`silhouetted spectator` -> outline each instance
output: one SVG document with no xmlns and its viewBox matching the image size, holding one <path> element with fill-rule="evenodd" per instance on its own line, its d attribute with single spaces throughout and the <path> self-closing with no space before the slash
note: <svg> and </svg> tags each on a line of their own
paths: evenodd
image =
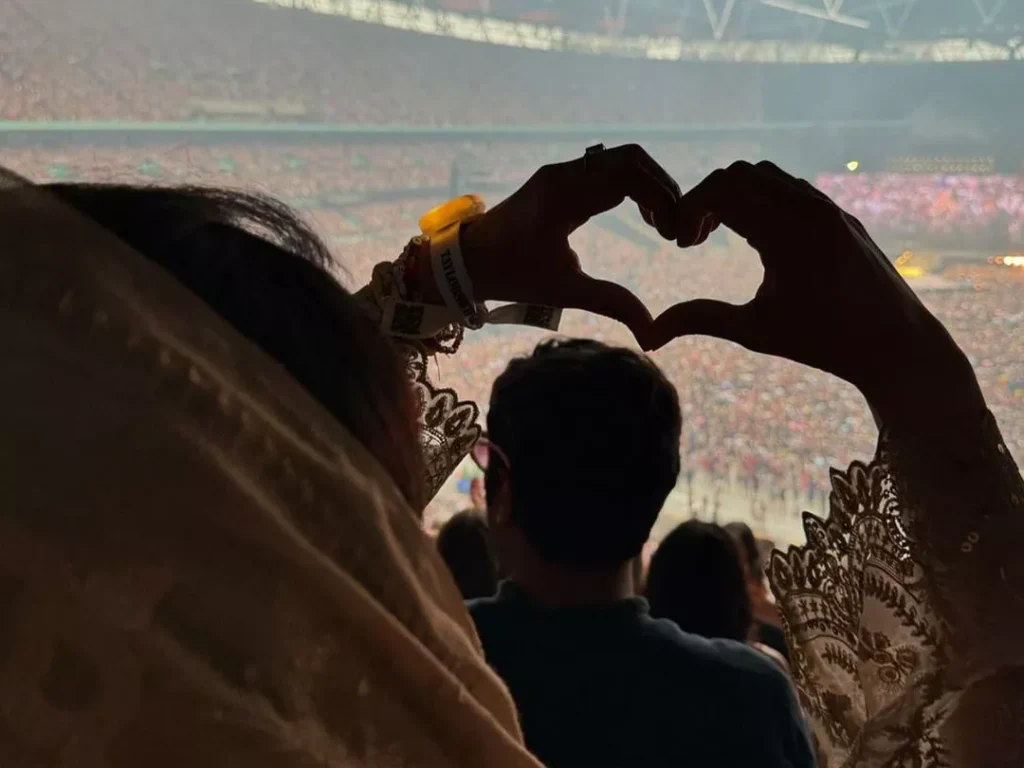
<svg viewBox="0 0 1024 768">
<path fill-rule="evenodd" d="M 749 637 L 753 621 L 751 602 L 747 589 L 745 571 L 740 561 L 736 544 L 726 531 L 716 524 L 691 520 L 678 525 L 661 543 L 653 555 L 648 572 L 645 594 L 649 602 L 652 616 L 673 620 L 684 631 L 710 638 L 724 638 L 746 643 Z"/>
<path fill-rule="evenodd" d="M 488 661 L 508 685 L 518 709 L 527 746 L 549 768 L 569 766 L 742 765 L 812 766 L 814 761 L 799 710 L 786 676 L 765 656 L 744 645 L 686 634 L 670 621 L 651 618 L 646 601 L 633 595 L 633 561 L 639 556 L 663 504 L 679 476 L 681 415 L 676 391 L 652 362 L 633 352 L 592 341 L 572 340 L 540 344 L 530 356 L 514 360 L 494 384 L 487 418 L 489 434 L 473 454 L 484 469 L 491 533 L 501 564 L 509 575 L 496 596 L 469 603 Z M 743 739 L 734 734 L 736 721 L 745 723 Z"/>
<path fill-rule="evenodd" d="M 451 572 L 463 598 L 467 600 L 475 598 L 491 596 L 497 591 L 498 579 L 496 564 L 489 545 L 487 523 L 479 511 L 466 510 L 456 514 L 443 524 L 437 536 L 437 546 L 439 553 Z"/>
</svg>

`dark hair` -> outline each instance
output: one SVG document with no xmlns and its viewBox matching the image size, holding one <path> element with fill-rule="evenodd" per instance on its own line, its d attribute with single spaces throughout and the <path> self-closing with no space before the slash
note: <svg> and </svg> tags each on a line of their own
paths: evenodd
<svg viewBox="0 0 1024 768">
<path fill-rule="evenodd" d="M 330 273 L 336 267 L 324 243 L 283 204 L 270 198 L 221 189 L 140 187 L 111 185 L 52 184 L 46 187 L 52 194 L 89 217 L 167 271 L 283 367 L 361 442 L 386 470 L 417 513 L 425 504 L 425 471 L 418 441 L 416 406 L 397 352 L 377 331 L 357 301 Z"/>
<path fill-rule="evenodd" d="M 497 490 L 499 474 L 507 474 L 511 493 L 513 519 L 539 557 L 553 563 L 600 566 L 622 564 L 639 554 L 661 509 L 678 476 L 681 417 L 677 393 L 658 368 L 643 355 L 586 339 L 543 342 L 528 356 L 513 360 L 494 383 L 487 420 L 489 437 L 506 454 L 512 467 L 505 473 L 500 462 L 493 462 L 485 478 L 489 503 Z"/>
<path fill-rule="evenodd" d="M 740 522 L 734 522 L 726 525 L 724 529 L 735 541 L 746 564 L 748 578 L 754 581 L 759 581 L 762 577 L 763 565 L 761 553 L 754 535 L 749 526 Z"/>
<path fill-rule="evenodd" d="M 646 593 L 652 616 L 673 620 L 684 631 L 710 638 L 725 638 L 746 642 L 753 620 L 751 603 L 738 550 L 732 538 L 718 525 L 691 520 L 677 526 L 661 543 L 652 557 L 647 576 Z"/>
<path fill-rule="evenodd" d="M 489 544 L 487 523 L 481 514 L 474 510 L 466 510 L 456 514 L 446 521 L 439 531 L 436 544 L 439 553 L 449 569 L 465 600 L 494 595 L 497 590 L 498 578 L 496 562 Z"/>
</svg>

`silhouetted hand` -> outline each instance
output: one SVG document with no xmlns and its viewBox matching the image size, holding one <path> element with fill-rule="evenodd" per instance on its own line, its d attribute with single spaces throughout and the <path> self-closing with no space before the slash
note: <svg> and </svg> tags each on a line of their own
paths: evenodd
<svg viewBox="0 0 1024 768">
<path fill-rule="evenodd" d="M 948 399 L 973 410 L 982 400 L 968 361 L 940 322 L 926 309 L 859 222 L 807 182 L 790 176 L 772 163 L 739 163 L 713 173 L 681 199 L 678 228 L 680 246 L 701 244 L 721 222 L 740 235 L 760 254 L 765 277 L 753 300 L 739 306 L 708 299 L 687 300 L 668 309 L 655 321 L 649 345 L 656 349 L 681 335 L 702 334 L 733 341 L 757 352 L 779 356 L 835 374 L 858 387 L 885 421 L 902 415 L 917 402 L 934 408 L 938 399 Z"/>
<path fill-rule="evenodd" d="M 641 341 L 650 333 L 651 316 L 642 301 L 621 285 L 586 275 L 568 241 L 569 235 L 594 216 L 618 206 L 627 196 L 637 203 L 645 220 L 667 239 L 676 240 L 680 191 L 675 181 L 639 146 L 628 145 L 593 153 L 583 159 L 542 167 L 514 194 L 482 216 L 465 226 L 462 236 L 463 254 L 477 299 L 521 302 L 584 310 L 613 318 L 627 325 Z"/>
</svg>

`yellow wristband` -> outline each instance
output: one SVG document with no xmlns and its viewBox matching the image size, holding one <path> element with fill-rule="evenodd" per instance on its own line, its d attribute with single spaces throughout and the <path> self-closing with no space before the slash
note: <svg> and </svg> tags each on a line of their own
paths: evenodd
<svg viewBox="0 0 1024 768">
<path fill-rule="evenodd" d="M 432 238 L 442 231 L 453 225 L 481 215 L 486 211 L 486 205 L 480 196 L 472 194 L 468 194 L 448 201 L 425 213 L 419 220 L 419 225 L 422 233 L 428 237 Z"/>
</svg>

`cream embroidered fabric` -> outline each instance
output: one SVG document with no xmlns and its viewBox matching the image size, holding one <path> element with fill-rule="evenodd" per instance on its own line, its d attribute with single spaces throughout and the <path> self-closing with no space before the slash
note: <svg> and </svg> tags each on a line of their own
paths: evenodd
<svg viewBox="0 0 1024 768">
<path fill-rule="evenodd" d="M 978 424 L 938 425 L 932 435 L 883 435 L 877 456 L 870 465 L 854 464 L 845 474 L 834 470 L 828 520 L 805 515 L 808 545 L 774 555 L 768 572 L 790 642 L 794 677 L 818 744 L 821 764 L 828 767 L 969 768 L 1018 768 L 1024 764 L 1024 487 L 991 416 L 979 416 Z"/>
<path fill-rule="evenodd" d="M 428 370 L 429 359 L 420 346 L 412 344 L 400 344 L 406 359 L 406 369 L 420 405 L 421 423 L 421 443 L 425 452 L 428 492 L 428 497 L 433 498 L 449 476 L 454 473 L 481 433 L 478 423 L 479 409 L 473 401 L 459 401 L 455 390 L 435 387 L 429 379 Z"/>
<path fill-rule="evenodd" d="M 450 475 L 454 473 L 482 432 L 478 424 L 479 409 L 473 401 L 459 401 L 455 390 L 436 387 L 429 379 L 428 366 L 431 358 L 421 341 L 402 337 L 391 337 L 404 358 L 407 375 L 419 404 L 420 412 L 421 442 L 425 459 L 427 499 L 433 498 Z M 389 265 L 381 263 L 375 267 L 373 280 L 387 283 L 376 290 L 373 282 L 356 293 L 375 326 L 379 326 L 382 312 L 380 293 L 392 291 L 392 271 Z"/>
<path fill-rule="evenodd" d="M 488 766 L 537 768 L 523 748 L 511 699 L 487 666 L 454 584 L 413 516 L 371 457 L 289 377 L 162 271 L 34 188 L 0 190 L 0 624 L 0 765 L 21 768 L 195 768 L 233 766 Z M 437 442 L 446 446 L 450 431 L 441 419 Z"/>
</svg>

